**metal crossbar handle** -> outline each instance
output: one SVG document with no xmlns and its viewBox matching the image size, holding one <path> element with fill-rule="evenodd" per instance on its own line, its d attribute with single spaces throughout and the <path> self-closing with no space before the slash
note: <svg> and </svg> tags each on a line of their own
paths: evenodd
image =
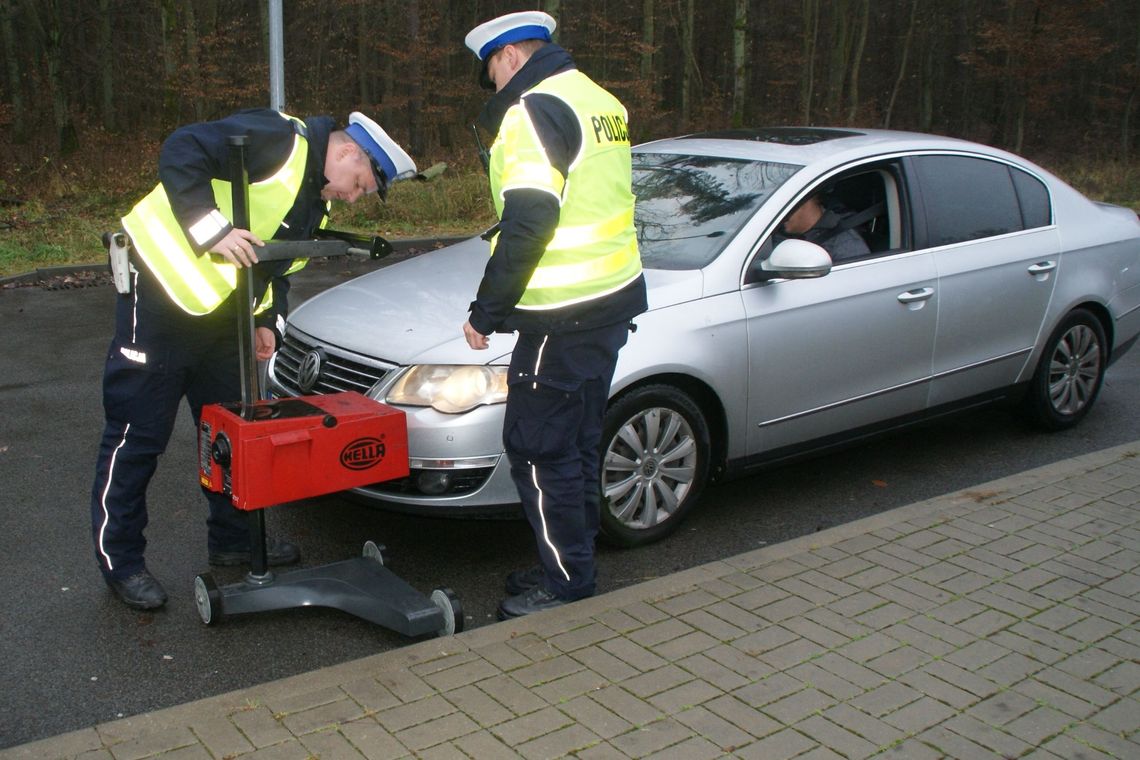
<svg viewBox="0 0 1140 760">
<path fill-rule="evenodd" d="M 370 251 L 360 248 L 355 248 L 348 242 L 337 240 L 300 240 L 296 241 L 267 241 L 264 246 L 253 248 L 259 262 L 277 261 L 304 258 L 334 257 L 356 253 L 368 255 Z"/>
<path fill-rule="evenodd" d="M 352 233 L 335 233 L 335 238 L 330 232 L 325 232 L 331 239 L 307 240 L 279 240 L 267 241 L 264 246 L 253 248 L 259 262 L 277 261 L 301 258 L 318 258 L 351 255 L 366 256 L 374 261 L 389 255 L 393 250 L 391 243 L 382 237 L 363 236 Z M 215 257 L 222 258 L 216 254 L 210 254 Z"/>
</svg>

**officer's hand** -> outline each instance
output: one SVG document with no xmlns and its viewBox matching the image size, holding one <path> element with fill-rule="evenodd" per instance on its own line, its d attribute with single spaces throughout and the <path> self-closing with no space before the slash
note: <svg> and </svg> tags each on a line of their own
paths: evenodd
<svg viewBox="0 0 1140 760">
<path fill-rule="evenodd" d="M 239 268 L 246 266 L 251 266 L 258 261 L 254 248 L 265 245 L 258 237 L 248 230 L 234 228 L 209 250 L 224 257 L 226 261 Z"/>
<path fill-rule="evenodd" d="M 276 336 L 272 329 L 265 327 L 257 327 L 255 331 L 255 351 L 257 360 L 262 361 L 268 360 L 275 351 L 276 343 Z"/>
<path fill-rule="evenodd" d="M 489 348 L 489 342 L 488 337 L 475 330 L 468 321 L 463 326 L 464 335 L 468 344 L 473 349 L 480 350 Z"/>
</svg>

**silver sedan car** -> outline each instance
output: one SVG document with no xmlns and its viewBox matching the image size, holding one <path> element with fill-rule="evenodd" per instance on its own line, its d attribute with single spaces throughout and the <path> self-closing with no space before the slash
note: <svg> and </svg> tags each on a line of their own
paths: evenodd
<svg viewBox="0 0 1140 760">
<path fill-rule="evenodd" d="M 619 545 L 641 545 L 668 535 L 695 505 L 706 482 L 754 473 L 758 468 L 951 411 L 987 403 L 1016 403 L 1046 429 L 1077 424 L 1096 400 L 1107 366 L 1134 343 L 1140 330 L 1140 221 L 1132 210 L 1090 201 L 1044 169 L 1009 153 L 961 140 L 900 132 L 806 128 L 772 128 L 704 133 L 649 143 L 634 148 L 636 222 L 649 293 L 649 311 L 639 316 L 616 369 L 602 442 L 603 537 Z M 295 309 L 271 369 L 274 391 L 286 396 L 354 389 L 407 412 L 411 476 L 358 489 L 358 495 L 398 508 L 436 514 L 501 512 L 517 500 L 501 441 L 506 369 L 515 336 L 493 335 L 489 352 L 469 350 L 461 330 L 489 254 L 488 243 L 477 238 L 421 255 L 329 289 Z M 824 204 L 840 234 L 863 238 L 856 255 L 830 258 L 826 239 L 811 242 L 789 233 L 783 222 L 812 197 Z"/>
</svg>

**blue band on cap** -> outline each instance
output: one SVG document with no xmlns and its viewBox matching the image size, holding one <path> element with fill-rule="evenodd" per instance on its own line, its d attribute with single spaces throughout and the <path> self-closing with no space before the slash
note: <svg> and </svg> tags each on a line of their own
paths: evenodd
<svg viewBox="0 0 1140 760">
<path fill-rule="evenodd" d="M 513 28 L 499 35 L 483 45 L 479 52 L 479 58 L 482 62 L 496 49 L 508 44 L 530 39 L 540 39 L 548 42 L 552 40 L 550 32 L 546 27 L 539 25 L 526 25 Z"/>
<path fill-rule="evenodd" d="M 347 126 L 344 131 L 370 156 L 373 161 L 384 173 L 388 182 L 395 181 L 397 172 L 395 165 L 388 155 L 364 128 L 359 124 L 354 123 Z"/>
</svg>

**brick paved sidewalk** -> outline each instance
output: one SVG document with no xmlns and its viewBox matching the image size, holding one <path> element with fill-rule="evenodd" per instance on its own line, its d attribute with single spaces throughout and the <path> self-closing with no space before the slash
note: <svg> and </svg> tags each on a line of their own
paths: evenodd
<svg viewBox="0 0 1140 760">
<path fill-rule="evenodd" d="M 1140 758 L 1140 441 L 1066 461 L 580 602 L 563 609 L 435 640 L 269 684 L 0 751 L 0 760 L 19 758 L 337 758 L 719 758 L 972 758 Z"/>
</svg>

